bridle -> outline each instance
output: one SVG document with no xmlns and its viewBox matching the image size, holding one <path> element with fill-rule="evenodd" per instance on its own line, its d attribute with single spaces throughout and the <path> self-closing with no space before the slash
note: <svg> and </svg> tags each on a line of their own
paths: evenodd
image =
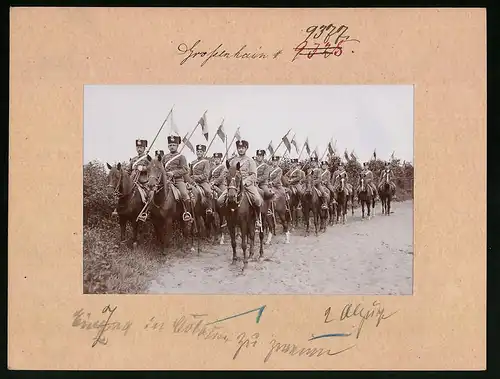
<svg viewBox="0 0 500 379">
<path fill-rule="evenodd" d="M 121 197 L 127 196 L 126 195 L 121 193 L 120 191 L 120 187 L 122 183 L 123 178 L 123 174 L 122 169 L 118 170 L 117 168 L 117 170 L 119 173 L 119 178 L 115 187 L 114 186 L 114 189 L 112 184 L 108 184 L 108 188 L 113 188 L 113 194 L 116 196 Z"/>
<path fill-rule="evenodd" d="M 241 203 L 241 198 L 238 200 L 240 192 L 238 187 L 236 185 L 236 178 L 232 176 L 229 184 L 227 188 L 228 192 L 227 200 L 227 204 L 229 204 L 229 190 L 231 189 L 236 191 L 236 207 L 232 208 L 231 206 L 230 209 L 233 213 L 236 209 L 237 208 L 239 208 Z"/>
</svg>

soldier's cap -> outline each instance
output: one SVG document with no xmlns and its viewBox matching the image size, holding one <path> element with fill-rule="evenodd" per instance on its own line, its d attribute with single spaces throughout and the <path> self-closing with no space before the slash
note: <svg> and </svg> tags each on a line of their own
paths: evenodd
<svg viewBox="0 0 500 379">
<path fill-rule="evenodd" d="M 299 162 L 298 158 L 292 158 L 291 161 L 291 163 L 298 163 Z"/>
<path fill-rule="evenodd" d="M 155 152 L 155 156 L 160 155 L 164 155 L 164 151 L 162 150 L 156 150 Z"/>
<path fill-rule="evenodd" d="M 327 165 L 330 163 L 327 161 L 322 161 L 321 164 L 323 165 Z"/>
<path fill-rule="evenodd" d="M 367 166 L 368 164 L 368 162 L 364 162 L 363 165 L 363 166 Z"/>
<path fill-rule="evenodd" d="M 266 152 L 265 150 L 260 149 L 256 151 L 256 155 L 259 156 L 265 156 Z"/>
<path fill-rule="evenodd" d="M 385 162 L 385 166 L 390 166 L 390 162 Z"/>
<path fill-rule="evenodd" d="M 272 159 L 272 161 L 279 161 L 280 160 L 280 156 L 273 156 Z"/>
<path fill-rule="evenodd" d="M 223 156 L 223 154 L 221 153 L 214 153 L 213 156 L 215 158 L 222 158 Z"/>
<path fill-rule="evenodd" d="M 238 140 L 236 141 L 236 145 L 239 149 L 239 147 L 243 147 L 248 148 L 249 146 L 248 141 L 244 140 Z"/>
<path fill-rule="evenodd" d="M 318 157 L 312 157 L 310 158 L 311 162 L 318 162 Z"/>
<path fill-rule="evenodd" d="M 180 136 L 172 135 L 167 137 L 167 142 L 170 144 L 180 144 L 181 142 L 181 138 Z"/>
<path fill-rule="evenodd" d="M 201 144 L 197 144 L 199 145 L 196 145 L 196 150 L 199 151 L 205 152 L 206 150 L 206 145 Z"/>
<path fill-rule="evenodd" d="M 137 139 L 136 140 L 136 147 L 141 146 L 147 147 L 148 142 L 147 140 Z"/>
</svg>

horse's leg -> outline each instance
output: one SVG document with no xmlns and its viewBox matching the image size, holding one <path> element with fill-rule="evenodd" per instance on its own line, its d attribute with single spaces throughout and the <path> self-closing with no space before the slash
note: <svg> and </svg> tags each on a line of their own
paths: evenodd
<svg viewBox="0 0 500 379">
<path fill-rule="evenodd" d="M 274 216 L 272 213 L 268 215 L 269 210 L 273 211 L 272 210 L 271 206 L 269 205 L 267 210 L 266 213 L 266 222 L 268 227 L 267 230 L 268 235 L 267 239 L 265 243 L 267 245 L 271 243 L 272 237 L 275 233 L 275 229 Z"/>
<path fill-rule="evenodd" d="M 283 228 L 283 232 L 285 235 L 285 242 L 286 244 L 290 243 L 290 238 L 289 225 L 287 216 L 287 212 L 286 207 L 283 211 L 278 213 L 278 215 L 280 219 L 280 223 L 281 223 Z"/>
<path fill-rule="evenodd" d="M 390 195 L 389 194 L 387 201 L 387 215 L 390 215 L 391 200 L 392 200 Z"/>
<path fill-rule="evenodd" d="M 308 205 L 304 205 L 302 209 L 302 213 L 306 229 L 305 232 L 305 236 L 308 236 L 309 234 L 310 223 L 309 222 L 309 212 Z"/>
<path fill-rule="evenodd" d="M 233 251 L 233 255 L 231 264 L 233 265 L 235 264 L 237 259 L 236 246 L 237 246 L 236 241 L 236 230 L 234 222 L 234 220 L 229 221 L 229 217 L 227 220 L 227 226 L 230 237 L 232 250 Z"/>
<path fill-rule="evenodd" d="M 248 228 L 248 232 L 249 252 L 249 259 L 251 259 L 252 258 L 254 254 L 255 236 L 256 231 L 255 226 L 255 221 L 249 226 L 252 226 Z"/>
<path fill-rule="evenodd" d="M 170 246 L 172 241 L 173 231 L 173 221 L 172 217 L 168 216 L 167 216 L 164 222 L 164 247 L 163 249 L 165 253 Z"/>
<path fill-rule="evenodd" d="M 132 243 L 133 248 L 137 247 L 138 243 L 138 236 L 139 222 L 134 219 L 132 220 L 131 220 L 133 232 L 133 239 L 132 237 L 133 245 Z"/>
<path fill-rule="evenodd" d="M 317 238 L 318 234 L 318 221 L 319 217 L 318 206 L 316 203 L 314 206 L 313 204 L 313 215 L 314 219 L 315 235 Z"/>
<path fill-rule="evenodd" d="M 122 216 L 119 217 L 120 231 L 120 242 L 122 243 L 126 242 L 126 231 L 127 221 L 126 217 Z"/>
<path fill-rule="evenodd" d="M 247 247 L 247 241 L 249 234 L 249 230 L 248 220 L 242 220 L 240 228 L 241 228 L 241 246 L 243 253 L 243 265 L 242 272 L 246 269 L 248 264 Z"/>
</svg>

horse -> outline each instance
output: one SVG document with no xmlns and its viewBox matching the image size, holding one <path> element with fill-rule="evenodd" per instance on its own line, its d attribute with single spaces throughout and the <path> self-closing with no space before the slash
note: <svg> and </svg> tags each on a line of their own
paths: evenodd
<svg viewBox="0 0 500 379">
<path fill-rule="evenodd" d="M 238 162 L 235 167 L 230 165 L 226 160 L 226 166 L 228 170 L 227 181 L 227 193 L 225 203 L 221 210 L 221 214 L 225 216 L 231 240 L 231 244 L 233 253 L 231 265 L 235 265 L 237 259 L 236 246 L 236 227 L 239 226 L 241 233 L 241 247 L 243 251 L 243 264 L 242 273 L 248 267 L 248 259 L 252 259 L 254 252 L 255 232 L 256 215 L 245 191 L 240 171 L 240 163 Z M 263 259 L 263 244 L 264 234 L 261 229 L 259 232 L 260 245 L 259 250 L 259 259 Z M 249 254 L 247 257 L 247 242 L 249 245 Z"/>
<path fill-rule="evenodd" d="M 315 236 L 318 236 L 318 225 L 320 222 L 321 205 L 321 201 L 316 189 L 312 182 L 312 175 L 306 175 L 305 184 L 305 189 L 301 200 L 303 213 L 304 222 L 306 227 L 305 236 L 309 236 L 310 218 L 310 213 L 312 210 L 314 223 L 315 231 Z"/>
<path fill-rule="evenodd" d="M 343 175 L 339 178 L 340 184 L 336 190 L 337 211 L 336 212 L 336 222 L 339 223 L 340 216 L 342 216 L 342 223 L 345 224 L 346 217 L 348 205 L 348 200 L 349 196 L 347 192 L 346 183 L 346 179 Z"/>
<path fill-rule="evenodd" d="M 371 208 L 375 209 L 375 193 L 371 194 L 368 190 L 368 186 L 365 184 L 365 180 L 362 176 L 360 179 L 360 184 L 358 188 L 358 202 L 361 203 L 362 219 L 366 218 L 365 217 L 365 204 L 367 207 L 367 211 L 368 219 L 372 218 L 371 217 Z"/>
<path fill-rule="evenodd" d="M 382 179 L 385 182 L 380 186 L 379 187 L 379 196 L 381 201 L 382 207 L 382 214 L 389 215 L 390 215 L 391 209 L 391 202 L 393 194 L 393 190 L 390 185 L 389 182 L 389 173 L 386 171 L 384 171 Z"/>
<path fill-rule="evenodd" d="M 216 244 L 218 240 L 220 245 L 224 245 L 224 235 L 222 229 L 223 218 L 221 213 L 221 209 L 219 205 L 217 200 L 220 195 L 215 189 L 212 189 L 213 197 L 211 205 L 213 212 L 209 214 L 206 214 L 205 223 L 206 230 L 207 236 L 212 238 L 212 243 Z"/>
<path fill-rule="evenodd" d="M 280 196 L 276 196 L 276 191 L 274 196 L 271 200 L 269 209 L 266 213 L 266 220 L 269 227 L 268 232 L 268 236 L 266 244 L 270 244 L 273 235 L 276 236 L 276 214 L 283 228 L 283 232 L 285 235 L 285 242 L 286 244 L 290 243 L 289 220 L 290 222 L 290 210 L 287 204 L 286 194 L 286 190 L 282 187 L 283 191 Z"/>
<path fill-rule="evenodd" d="M 185 241 L 189 241 L 189 235 L 191 238 L 190 250 L 194 252 L 194 236 L 192 232 L 193 219 L 184 218 L 184 208 L 179 198 L 181 193 L 177 194 L 173 192 L 178 192 L 172 181 L 167 179 L 165 170 L 161 161 L 161 157 L 156 157 L 148 167 L 148 184 L 155 191 L 150 206 L 150 213 L 156 236 L 162 253 L 165 254 L 171 243 L 174 222 L 179 222 L 182 228 L 183 234 Z"/>
<path fill-rule="evenodd" d="M 126 228 L 128 221 L 131 224 L 133 232 L 132 240 L 133 244 L 132 246 L 136 247 L 138 243 L 138 222 L 137 218 L 143 209 L 144 205 L 136 183 L 132 179 L 128 173 L 120 163 L 113 167 L 107 163 L 106 164 L 109 170 L 107 179 L 108 183 L 107 187 L 109 191 L 113 191 L 114 194 L 118 196 L 118 200 L 117 211 L 119 219 L 119 223 L 121 232 L 120 240 L 121 244 L 126 242 Z"/>
</svg>

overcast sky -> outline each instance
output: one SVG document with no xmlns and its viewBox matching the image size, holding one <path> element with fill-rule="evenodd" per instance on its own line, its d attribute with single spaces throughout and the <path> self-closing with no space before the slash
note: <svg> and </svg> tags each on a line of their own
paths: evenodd
<svg viewBox="0 0 500 379">
<path fill-rule="evenodd" d="M 91 85 L 84 88 L 84 164 L 95 159 L 104 162 L 113 163 L 126 160 L 135 155 L 135 139 L 146 139 L 151 143 L 173 105 L 173 119 L 182 136 L 194 128 L 206 109 L 209 132 L 209 142 L 205 141 L 199 126 L 190 141 L 195 145 L 201 143 L 209 144 L 223 118 L 225 131 L 231 140 L 238 125 L 242 138 L 249 141 L 249 156 L 255 155 L 255 149 L 266 149 L 272 139 L 275 149 L 286 132 L 291 129 L 290 138 L 295 134 L 301 147 L 307 136 L 312 150 L 318 145 L 321 156 L 331 137 L 336 141 L 336 149 L 341 155 L 347 147 L 349 154 L 353 148 L 360 161 L 370 159 L 375 148 L 379 158 L 388 160 L 393 150 L 397 158 L 413 162 L 413 87 L 409 85 L 376 85 L 252 86 L 184 85 L 180 86 L 160 85 Z M 166 138 L 172 125 L 169 119 L 151 150 L 168 150 Z M 217 136 L 209 152 L 225 152 L 225 145 Z M 189 162 L 196 157 L 185 147 L 183 151 Z M 286 149 L 283 144 L 276 155 L 282 155 Z M 291 157 L 298 157 L 292 146 Z"/>
</svg>

